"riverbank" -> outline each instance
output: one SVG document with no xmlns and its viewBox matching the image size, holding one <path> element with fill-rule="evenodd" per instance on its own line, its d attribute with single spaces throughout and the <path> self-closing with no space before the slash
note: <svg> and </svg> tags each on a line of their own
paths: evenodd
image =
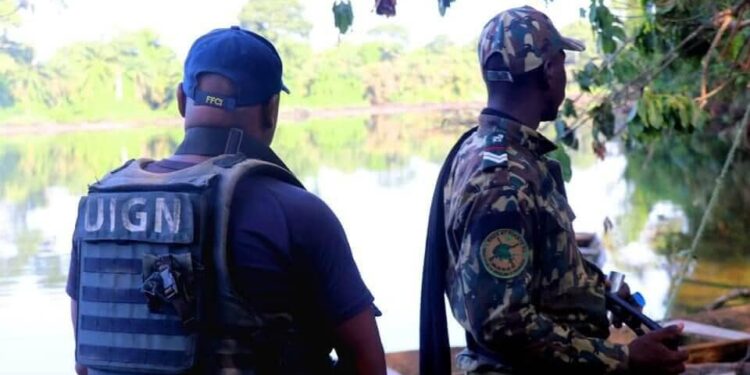
<svg viewBox="0 0 750 375">
<path fill-rule="evenodd" d="M 336 108 L 289 108 L 280 110 L 280 122 L 296 122 L 347 117 L 393 115 L 403 113 L 421 113 L 437 111 L 457 111 L 466 110 L 479 111 L 484 104 L 480 102 L 461 102 L 459 103 L 433 103 L 411 104 L 393 104 L 374 106 L 344 107 Z M 32 134 L 38 134 L 49 135 L 72 132 L 112 131 L 142 127 L 178 125 L 181 121 L 180 117 L 167 117 L 145 120 L 88 122 L 74 123 L 43 123 L 16 125 L 12 124 L 4 125 L 0 124 L 0 136 L 14 136 Z"/>
</svg>

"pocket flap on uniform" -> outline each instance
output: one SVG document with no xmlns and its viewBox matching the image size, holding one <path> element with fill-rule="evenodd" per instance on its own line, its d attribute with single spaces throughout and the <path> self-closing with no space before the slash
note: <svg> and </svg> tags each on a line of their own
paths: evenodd
<svg viewBox="0 0 750 375">
<path fill-rule="evenodd" d="M 83 198 L 79 204 L 79 218 L 76 230 L 80 239 L 91 241 L 103 240 L 118 241 L 133 241 L 163 243 L 177 243 L 188 244 L 193 242 L 194 232 L 194 209 L 193 205 L 197 200 L 198 194 L 174 192 L 130 192 L 128 193 L 95 193 Z"/>
<path fill-rule="evenodd" d="M 547 229 L 548 232 L 561 230 L 566 231 L 572 231 L 572 222 L 575 218 L 575 214 L 567 202 L 567 199 L 557 191 L 553 190 L 547 199 L 547 202 L 545 208 L 549 216 L 553 218 L 551 224 L 557 224 Z"/>
</svg>

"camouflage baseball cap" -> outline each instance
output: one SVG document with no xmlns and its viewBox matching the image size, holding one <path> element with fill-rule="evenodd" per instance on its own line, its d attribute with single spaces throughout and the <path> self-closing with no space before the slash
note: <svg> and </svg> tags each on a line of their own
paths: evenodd
<svg viewBox="0 0 750 375">
<path fill-rule="evenodd" d="M 513 76 L 525 73 L 537 68 L 559 51 L 563 50 L 584 51 L 585 45 L 580 41 L 563 37 L 557 30 L 550 19 L 543 13 L 530 6 L 507 9 L 494 17 L 485 26 L 479 39 L 478 52 L 480 64 L 483 70 L 488 59 L 496 53 L 501 53 L 506 69 L 485 71 L 486 80 L 513 82 Z"/>
</svg>

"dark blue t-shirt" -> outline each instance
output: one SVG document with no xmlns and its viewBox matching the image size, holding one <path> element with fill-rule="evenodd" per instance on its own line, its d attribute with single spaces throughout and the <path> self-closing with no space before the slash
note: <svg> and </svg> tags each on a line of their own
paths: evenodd
<svg viewBox="0 0 750 375">
<path fill-rule="evenodd" d="M 316 196 L 298 187 L 264 176 L 249 176 L 237 185 L 230 212 L 228 239 L 231 251 L 230 272 L 236 291 L 261 312 L 291 312 L 299 323 L 300 329 L 310 342 L 321 350 L 329 350 L 334 346 L 333 328 L 373 305 L 373 297 L 363 282 L 353 258 L 345 233 L 339 221 L 327 205 Z M 72 255 L 66 293 L 77 300 L 79 267 L 77 254 Z M 147 170 L 163 173 L 185 168 L 193 164 L 163 160 L 148 165 Z"/>
</svg>

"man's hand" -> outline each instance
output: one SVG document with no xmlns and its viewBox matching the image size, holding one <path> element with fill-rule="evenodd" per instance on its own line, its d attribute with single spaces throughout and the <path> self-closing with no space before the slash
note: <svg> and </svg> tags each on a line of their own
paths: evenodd
<svg viewBox="0 0 750 375">
<path fill-rule="evenodd" d="M 637 338 L 628 345 L 630 353 L 628 366 L 631 373 L 638 374 L 679 374 L 685 371 L 685 366 L 684 362 L 688 359 L 688 353 L 684 351 L 679 351 L 671 350 L 664 344 L 671 341 L 676 341 L 679 337 L 684 327 L 681 325 L 672 325 L 659 330 L 653 331 Z"/>
<path fill-rule="evenodd" d="M 617 295 L 623 299 L 628 302 L 642 312 L 643 307 L 635 303 L 634 302 L 628 283 L 623 282 L 620 288 L 617 292 Z M 618 316 L 612 313 L 612 323 L 615 327 L 619 329 L 623 326 L 623 320 Z M 607 288 L 609 288 L 609 281 L 607 281 Z"/>
</svg>

